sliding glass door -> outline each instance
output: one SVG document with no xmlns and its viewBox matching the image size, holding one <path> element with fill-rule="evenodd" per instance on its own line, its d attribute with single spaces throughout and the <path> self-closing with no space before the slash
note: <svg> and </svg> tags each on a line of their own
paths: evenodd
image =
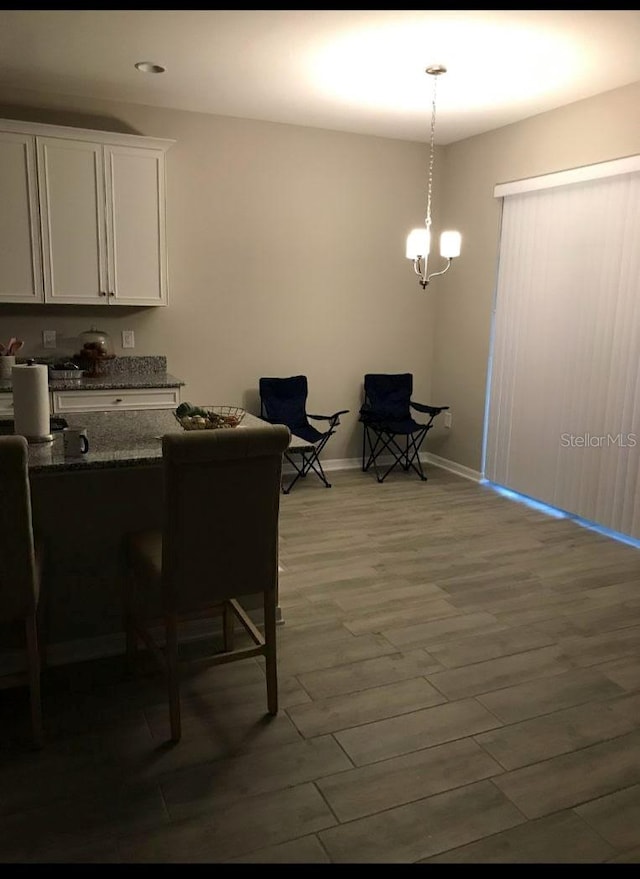
<svg viewBox="0 0 640 879">
<path fill-rule="evenodd" d="M 640 538 L 640 156 L 497 187 L 496 195 L 504 199 L 487 415 L 484 473 L 490 481 L 632 537 Z"/>
</svg>

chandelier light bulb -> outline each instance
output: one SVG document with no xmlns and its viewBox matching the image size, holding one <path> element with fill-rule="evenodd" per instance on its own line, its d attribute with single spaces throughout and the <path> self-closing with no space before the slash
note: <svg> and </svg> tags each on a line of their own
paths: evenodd
<svg viewBox="0 0 640 879">
<path fill-rule="evenodd" d="M 414 260 L 428 256 L 430 249 L 430 231 L 426 228 L 416 228 L 411 231 L 407 237 L 406 248 L 406 258 Z"/>
<path fill-rule="evenodd" d="M 458 231 L 450 230 L 442 232 L 440 239 L 440 255 L 445 258 L 452 259 L 458 257 L 461 251 L 461 235 Z"/>
</svg>

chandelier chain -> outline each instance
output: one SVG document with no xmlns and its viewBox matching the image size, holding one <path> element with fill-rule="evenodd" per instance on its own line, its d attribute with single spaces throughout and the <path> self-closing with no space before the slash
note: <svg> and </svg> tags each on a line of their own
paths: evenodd
<svg viewBox="0 0 640 879">
<path fill-rule="evenodd" d="M 430 153 L 428 171 L 427 206 L 426 211 L 426 217 L 425 222 L 428 230 L 431 226 L 431 213 L 432 191 L 433 172 L 435 152 L 435 139 L 436 105 L 437 75 L 434 75 L 433 80 L 432 105 L 430 136 Z"/>
</svg>

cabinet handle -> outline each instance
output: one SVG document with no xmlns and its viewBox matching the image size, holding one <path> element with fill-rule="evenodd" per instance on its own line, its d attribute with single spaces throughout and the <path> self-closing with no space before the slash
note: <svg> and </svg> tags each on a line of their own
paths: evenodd
<svg viewBox="0 0 640 879">
<path fill-rule="evenodd" d="M 108 294 L 109 297 L 114 297 L 115 295 L 114 291 L 109 291 Z"/>
<path fill-rule="evenodd" d="M 107 295 L 106 291 L 104 291 L 100 290 L 99 292 L 98 290 L 98 296 L 102 297 L 106 297 Z"/>
<path fill-rule="evenodd" d="M 123 402 L 123 399 L 121 398 L 115 398 L 114 401 L 114 403 L 119 403 Z"/>
</svg>

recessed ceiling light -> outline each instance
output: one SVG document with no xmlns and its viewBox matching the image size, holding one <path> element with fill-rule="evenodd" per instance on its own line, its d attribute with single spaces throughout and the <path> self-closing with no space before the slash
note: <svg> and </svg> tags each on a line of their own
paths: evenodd
<svg viewBox="0 0 640 879">
<path fill-rule="evenodd" d="M 136 62 L 135 66 L 139 71 L 147 73 L 152 73 L 156 74 L 165 72 L 166 68 L 163 66 L 153 62 L 147 61 Z"/>
</svg>

